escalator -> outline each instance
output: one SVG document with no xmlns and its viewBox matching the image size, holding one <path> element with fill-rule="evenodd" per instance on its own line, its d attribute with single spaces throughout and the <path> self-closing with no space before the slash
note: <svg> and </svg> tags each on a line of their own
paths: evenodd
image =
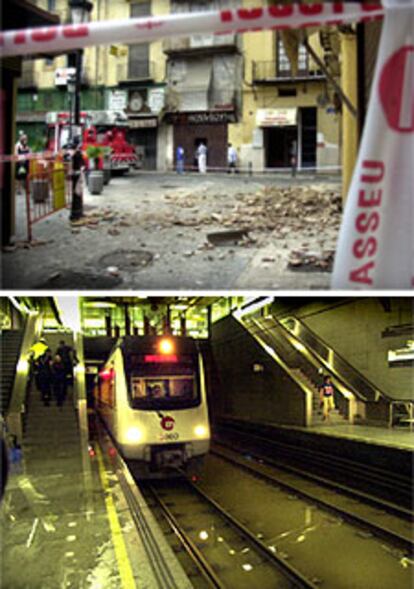
<svg viewBox="0 0 414 589">
<path fill-rule="evenodd" d="M 305 392 L 310 390 L 312 395 L 310 414 L 307 419 L 308 424 L 316 425 L 322 421 L 322 417 L 320 413 L 319 388 L 322 382 L 323 374 L 329 372 L 335 389 L 335 405 L 337 409 L 331 414 L 331 421 L 335 423 L 353 423 L 365 417 L 365 403 L 376 402 L 380 399 L 387 400 L 388 396 L 374 385 L 341 357 L 331 348 L 296 319 L 291 317 L 279 321 L 272 316 L 258 318 L 244 318 L 239 320 L 249 332 L 265 349 L 286 366 L 286 370 L 292 375 Z"/>
<path fill-rule="evenodd" d="M 6 330 L 1 332 L 0 337 L 1 363 L 0 386 L 0 409 L 1 415 L 5 416 L 8 411 L 13 390 L 13 386 L 15 381 L 16 369 L 20 354 L 24 332 L 23 330 Z"/>
</svg>

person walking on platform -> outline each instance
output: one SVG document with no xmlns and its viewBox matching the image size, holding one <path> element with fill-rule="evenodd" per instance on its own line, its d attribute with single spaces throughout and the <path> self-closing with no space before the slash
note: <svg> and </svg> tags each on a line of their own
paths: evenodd
<svg viewBox="0 0 414 589">
<path fill-rule="evenodd" d="M 53 389 L 56 401 L 57 407 L 62 407 L 66 397 L 66 369 L 61 357 L 57 354 L 56 354 L 52 364 L 53 382 Z"/>
<path fill-rule="evenodd" d="M 331 410 L 335 409 L 334 398 L 334 388 L 329 375 L 326 375 L 321 386 L 319 390 L 320 395 L 320 399 L 323 407 L 323 420 L 329 421 L 329 415 Z"/>
<path fill-rule="evenodd" d="M 42 400 L 45 406 L 49 406 L 50 404 L 52 389 L 52 357 L 51 352 L 48 348 L 45 353 L 38 359 L 37 370 L 37 385 L 40 391 Z"/>
</svg>

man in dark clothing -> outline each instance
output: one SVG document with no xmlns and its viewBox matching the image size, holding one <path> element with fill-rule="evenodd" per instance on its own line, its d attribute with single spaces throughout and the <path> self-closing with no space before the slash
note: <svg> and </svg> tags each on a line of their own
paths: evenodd
<svg viewBox="0 0 414 589">
<path fill-rule="evenodd" d="M 60 355 L 56 354 L 52 364 L 53 382 L 53 389 L 56 401 L 58 407 L 62 407 L 66 397 L 66 371 L 65 366 Z"/>
<path fill-rule="evenodd" d="M 65 369 L 66 376 L 71 384 L 73 380 L 73 364 L 77 362 L 77 358 L 74 349 L 70 346 L 65 344 L 64 340 L 59 341 L 59 346 L 56 351 L 56 355 L 60 356 Z"/>
<path fill-rule="evenodd" d="M 40 391 L 43 402 L 46 407 L 50 405 L 52 385 L 52 357 L 49 349 L 38 359 L 37 366 L 37 385 Z"/>
</svg>

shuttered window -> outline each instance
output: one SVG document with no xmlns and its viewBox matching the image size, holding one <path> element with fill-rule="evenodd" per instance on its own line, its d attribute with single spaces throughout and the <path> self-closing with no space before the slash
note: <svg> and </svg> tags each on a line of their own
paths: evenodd
<svg viewBox="0 0 414 589">
<path fill-rule="evenodd" d="M 128 78 L 133 79 L 147 78 L 150 76 L 149 57 L 149 43 L 142 43 L 129 46 L 128 65 Z M 144 2 L 135 2 L 130 4 L 130 14 L 131 18 L 137 18 L 151 15 L 151 1 L 146 1 Z"/>
</svg>

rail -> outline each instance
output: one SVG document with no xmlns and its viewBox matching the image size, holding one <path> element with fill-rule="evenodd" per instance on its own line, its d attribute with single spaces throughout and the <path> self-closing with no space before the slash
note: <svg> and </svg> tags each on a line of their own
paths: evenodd
<svg viewBox="0 0 414 589">
<path fill-rule="evenodd" d="M 148 565 L 147 577 L 152 577 L 151 587 L 162 589 L 194 589 L 191 583 L 174 555 L 172 550 L 162 534 L 156 521 L 135 481 L 130 469 L 119 453 L 112 454 L 110 443 L 107 437 L 98 440 L 106 454 L 112 457 L 112 468 L 118 479 L 137 531 L 141 541 L 147 558 L 146 565 Z"/>
<path fill-rule="evenodd" d="M 409 513 L 377 498 L 354 490 L 343 485 L 338 485 L 327 479 L 316 477 L 309 473 L 304 474 L 297 469 L 285 466 L 281 467 L 277 462 L 269 458 L 264 458 L 258 454 L 253 456 L 249 453 L 249 460 L 243 457 L 245 448 L 231 446 L 219 441 L 212 449 L 211 453 L 226 461 L 252 473 L 262 479 L 306 499 L 352 523 L 369 530 L 378 536 L 396 543 L 405 550 L 412 551 L 414 541 L 410 533 L 404 534 L 398 524 L 401 520 L 411 523 L 413 519 L 413 512 Z M 379 510 L 389 511 L 396 514 L 395 527 L 375 519 L 376 513 L 372 513 L 366 510 L 358 513 L 354 506 L 340 501 L 336 502 L 338 493 L 352 498 Z M 284 471 L 297 475 L 296 479 L 290 475 L 287 479 L 279 473 Z M 321 495 L 317 492 L 320 488 L 324 489 Z M 309 481 L 313 481 L 314 485 L 309 485 Z M 332 493 L 327 493 L 325 489 L 329 489 Z M 302 488 L 301 482 L 306 481 Z M 267 468 L 271 467 L 271 473 Z"/>
<path fill-rule="evenodd" d="M 35 311 L 30 311 L 26 318 L 23 337 L 19 357 L 16 368 L 16 375 L 14 381 L 8 412 L 6 419 L 8 430 L 11 435 L 15 435 L 21 444 L 23 436 L 23 416 L 25 412 L 26 397 L 30 373 L 30 349 L 36 337 L 40 335 L 42 320 L 42 315 Z"/>
<path fill-rule="evenodd" d="M 195 493 L 200 497 L 218 513 L 219 517 L 227 523 L 241 537 L 246 541 L 283 576 L 296 587 L 307 589 L 316 589 L 317 585 L 301 573 L 296 567 L 285 560 L 275 552 L 270 549 L 268 545 L 255 534 L 248 529 L 244 524 L 231 514 L 205 492 L 187 480 L 185 484 Z"/>
<path fill-rule="evenodd" d="M 293 315 L 279 320 L 279 323 L 285 327 L 296 339 L 307 347 L 322 363 L 329 372 L 344 381 L 358 397 L 362 397 L 366 401 L 377 402 L 381 396 L 388 401 L 397 399 L 391 399 L 389 395 L 379 388 L 348 362 L 321 338 L 317 335 L 299 319 Z"/>
<path fill-rule="evenodd" d="M 286 359 L 292 370 L 297 369 L 305 374 L 312 382 L 317 389 L 321 380 L 320 373 L 324 366 L 319 360 L 314 357 L 312 350 L 299 343 L 290 332 L 273 317 L 268 317 L 263 319 L 253 319 L 245 321 L 246 326 L 249 328 L 250 321 L 261 330 L 262 337 L 267 337 L 270 343 L 276 344 L 277 350 Z M 335 388 L 335 402 L 342 414 L 352 423 L 357 412 L 357 400 L 366 401 L 357 390 L 353 390 L 341 376 L 336 375 L 331 378 Z"/>
</svg>

